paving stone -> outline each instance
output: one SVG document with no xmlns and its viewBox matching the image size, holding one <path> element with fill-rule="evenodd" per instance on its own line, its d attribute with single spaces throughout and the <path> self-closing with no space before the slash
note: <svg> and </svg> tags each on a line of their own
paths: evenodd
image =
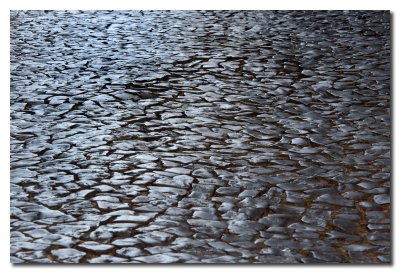
<svg viewBox="0 0 400 273">
<path fill-rule="evenodd" d="M 231 233 L 242 234 L 256 234 L 258 230 L 260 230 L 263 226 L 262 224 L 254 221 L 232 221 L 231 223 L 230 221 L 228 228 Z"/>
<path fill-rule="evenodd" d="M 86 254 L 85 252 L 79 251 L 75 249 L 71 248 L 66 248 L 62 249 L 56 249 L 51 251 L 52 255 L 56 256 L 61 262 L 66 263 L 79 263 L 79 262 Z"/>
<path fill-rule="evenodd" d="M 224 229 L 225 228 L 228 226 L 226 223 L 219 221 L 214 221 L 199 219 L 190 219 L 186 221 L 191 225 L 196 226 L 207 226 Z"/>
<path fill-rule="evenodd" d="M 386 204 L 390 203 L 390 196 L 386 194 L 382 194 L 380 195 L 375 195 L 374 197 L 374 201 L 378 204 Z"/>
<path fill-rule="evenodd" d="M 315 251 L 310 252 L 312 253 L 313 257 L 317 259 L 323 261 L 321 262 L 338 263 L 343 262 L 343 258 L 342 257 L 338 252 L 334 251 L 327 252 Z"/>
<path fill-rule="evenodd" d="M 324 194 L 320 196 L 315 200 L 318 201 L 323 202 L 335 205 L 341 206 L 345 206 L 352 207 L 354 204 L 355 203 L 351 200 L 346 199 L 341 196 L 342 195 L 336 194 Z"/>
<path fill-rule="evenodd" d="M 153 255 L 139 257 L 137 257 L 134 259 L 145 263 L 174 263 L 179 261 L 179 259 L 175 257 L 165 254 L 157 254 Z"/>
<path fill-rule="evenodd" d="M 149 221 L 152 217 L 153 216 L 143 215 L 123 215 L 119 216 L 113 221 L 118 222 L 133 222 L 144 223 Z"/>
<path fill-rule="evenodd" d="M 147 244 L 150 245 L 160 244 L 158 243 L 163 243 L 173 238 L 174 236 L 168 233 L 160 231 L 152 231 L 146 233 L 140 234 L 134 237 Z"/>
<path fill-rule="evenodd" d="M 112 244 L 118 246 L 118 247 L 129 246 L 133 246 L 140 245 L 141 243 L 141 241 L 139 239 L 135 238 L 126 238 L 124 239 L 117 239 L 112 242 Z"/>
<path fill-rule="evenodd" d="M 101 256 L 93 258 L 87 261 L 90 263 L 94 263 L 95 264 L 100 263 L 98 264 L 120 263 L 124 263 L 129 261 L 129 260 L 125 258 L 117 257 L 109 255 L 101 255 Z"/>
<path fill-rule="evenodd" d="M 105 244 L 100 244 L 94 241 L 87 241 L 83 243 L 78 246 L 83 249 L 95 252 L 105 252 L 113 248 L 114 248 L 114 246 Z"/>
<path fill-rule="evenodd" d="M 137 257 L 143 254 L 143 252 L 140 248 L 132 247 L 127 247 L 119 249 L 115 252 L 119 255 L 131 258 Z"/>
</svg>

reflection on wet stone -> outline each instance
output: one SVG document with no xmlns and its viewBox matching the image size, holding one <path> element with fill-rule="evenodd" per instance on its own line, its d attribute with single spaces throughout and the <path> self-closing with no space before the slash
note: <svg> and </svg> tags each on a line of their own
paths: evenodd
<svg viewBox="0 0 400 273">
<path fill-rule="evenodd" d="M 390 14 L 383 11 L 44 11 L 11 11 L 11 263 L 391 263 L 391 207 L 390 80 Z"/>
</svg>

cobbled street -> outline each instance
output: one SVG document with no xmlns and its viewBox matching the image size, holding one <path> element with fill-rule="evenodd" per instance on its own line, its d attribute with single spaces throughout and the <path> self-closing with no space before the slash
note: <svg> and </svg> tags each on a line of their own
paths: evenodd
<svg viewBox="0 0 400 273">
<path fill-rule="evenodd" d="M 391 161 L 390 80 L 390 13 L 382 11 L 81 11 L 11 11 L 11 263 L 387 263 L 391 262 L 390 183 Z"/>
</svg>

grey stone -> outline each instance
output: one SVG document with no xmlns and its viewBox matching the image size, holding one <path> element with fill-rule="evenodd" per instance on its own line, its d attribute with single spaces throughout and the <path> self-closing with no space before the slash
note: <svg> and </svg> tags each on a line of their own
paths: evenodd
<svg viewBox="0 0 400 273">
<path fill-rule="evenodd" d="M 153 263 L 151 264 L 158 263 L 174 263 L 179 261 L 179 259 L 175 257 L 171 256 L 167 254 L 157 254 L 153 255 L 139 257 L 137 257 L 134 259 L 145 263 Z"/>
<path fill-rule="evenodd" d="M 75 249 L 69 248 L 64 248 L 62 249 L 56 249 L 51 251 L 52 255 L 56 256 L 58 259 L 64 263 L 79 263 L 79 261 L 87 254 L 83 252 Z"/>
<path fill-rule="evenodd" d="M 106 252 L 114 248 L 114 246 L 106 244 L 100 244 L 94 241 L 87 241 L 79 245 L 79 247 L 83 249 L 92 251 L 97 252 Z"/>
</svg>

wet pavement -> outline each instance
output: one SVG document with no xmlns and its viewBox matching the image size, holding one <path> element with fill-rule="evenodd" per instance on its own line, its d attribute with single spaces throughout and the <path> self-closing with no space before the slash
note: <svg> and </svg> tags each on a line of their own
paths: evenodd
<svg viewBox="0 0 400 273">
<path fill-rule="evenodd" d="M 11 263 L 389 263 L 391 259 L 390 188 L 391 157 L 390 128 L 390 12 L 212 11 L 55 11 L 12 11 L 11 16 Z"/>
</svg>

